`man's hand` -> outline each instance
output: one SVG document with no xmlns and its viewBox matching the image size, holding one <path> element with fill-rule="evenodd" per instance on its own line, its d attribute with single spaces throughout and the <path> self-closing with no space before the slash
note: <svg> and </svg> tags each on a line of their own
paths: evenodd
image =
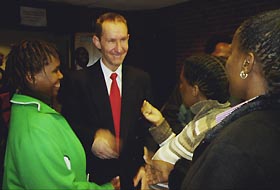
<svg viewBox="0 0 280 190">
<path fill-rule="evenodd" d="M 93 153 L 94 154 L 98 157 L 102 159 L 108 159 L 117 158 L 119 155 L 117 151 L 116 142 L 115 136 L 108 130 L 102 129 L 100 129 L 96 132 L 93 144 L 91 149 Z"/>
<path fill-rule="evenodd" d="M 164 118 L 159 110 L 152 106 L 148 101 L 144 100 L 143 104 L 141 108 L 141 111 L 143 115 L 146 119 L 152 123 L 154 124 L 152 125 L 159 126 L 164 120 Z"/>
</svg>

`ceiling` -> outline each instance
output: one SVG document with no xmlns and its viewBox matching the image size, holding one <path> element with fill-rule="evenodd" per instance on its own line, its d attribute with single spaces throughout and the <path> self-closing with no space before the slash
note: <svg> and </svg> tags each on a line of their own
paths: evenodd
<svg viewBox="0 0 280 190">
<path fill-rule="evenodd" d="M 39 0 L 42 1 L 47 1 L 51 2 L 64 3 L 74 5 L 82 6 L 90 8 L 106 8 L 116 10 L 146 10 L 157 9 L 166 7 L 189 1 L 191 0 Z"/>
</svg>

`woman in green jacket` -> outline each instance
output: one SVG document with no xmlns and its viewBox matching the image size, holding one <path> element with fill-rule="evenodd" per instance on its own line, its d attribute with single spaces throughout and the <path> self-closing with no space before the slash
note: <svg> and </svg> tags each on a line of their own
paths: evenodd
<svg viewBox="0 0 280 190">
<path fill-rule="evenodd" d="M 10 87 L 13 95 L 11 101 L 12 105 L 9 132 L 5 156 L 4 169 L 3 189 L 105 189 L 118 189 L 119 182 L 117 177 L 112 182 L 100 186 L 96 184 L 87 181 L 86 170 L 86 160 L 84 150 L 80 142 L 63 116 L 52 108 L 52 99 L 56 96 L 60 86 L 60 80 L 63 76 L 59 69 L 60 61 L 58 53 L 55 47 L 51 44 L 41 41 L 27 41 L 25 40 L 14 46 L 8 56 L 6 64 L 6 81 Z"/>
</svg>

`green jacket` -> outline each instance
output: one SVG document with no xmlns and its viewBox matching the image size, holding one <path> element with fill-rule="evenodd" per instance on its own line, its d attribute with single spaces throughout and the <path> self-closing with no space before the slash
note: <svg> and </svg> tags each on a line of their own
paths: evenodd
<svg viewBox="0 0 280 190">
<path fill-rule="evenodd" d="M 3 189 L 91 189 L 114 189 L 111 183 L 100 186 L 94 183 L 87 182 L 86 171 L 86 163 L 85 152 L 80 142 L 63 116 L 44 103 L 31 97 L 17 94 L 14 95 L 11 101 L 12 105 L 10 125 L 6 151 L 5 157 L 4 170 Z"/>
</svg>

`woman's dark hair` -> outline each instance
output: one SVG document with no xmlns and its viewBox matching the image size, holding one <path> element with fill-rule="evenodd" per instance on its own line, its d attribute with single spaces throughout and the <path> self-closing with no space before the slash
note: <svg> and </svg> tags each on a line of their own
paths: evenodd
<svg viewBox="0 0 280 190">
<path fill-rule="evenodd" d="M 248 19 L 244 21 L 238 29 L 236 33 L 239 43 L 239 49 L 247 53 L 252 52 L 258 61 L 261 65 L 269 88 L 269 92 L 276 93 L 280 93 L 280 9 L 278 9 L 259 14 Z"/>
<path fill-rule="evenodd" d="M 225 103 L 229 98 L 229 91 L 228 89 L 229 85 L 224 66 L 227 59 L 210 55 L 194 55 L 196 56 L 191 56 L 186 59 L 183 65 L 183 73 L 184 77 L 188 82 L 191 86 L 197 85 L 200 91 L 205 95 L 207 99 L 217 100 L 221 103 Z"/>
<path fill-rule="evenodd" d="M 33 80 L 34 79 L 34 75 L 41 71 L 44 67 L 44 66 L 49 64 L 49 60 L 50 60 L 52 56 L 56 58 L 60 58 L 58 52 L 56 48 L 53 44 L 43 41 L 35 40 L 24 40 L 16 44 L 11 47 L 11 50 L 7 56 L 5 72 L 4 79 L 12 93 L 16 90 L 24 90 L 28 88 L 28 83 L 26 77 L 29 74 Z"/>
</svg>

